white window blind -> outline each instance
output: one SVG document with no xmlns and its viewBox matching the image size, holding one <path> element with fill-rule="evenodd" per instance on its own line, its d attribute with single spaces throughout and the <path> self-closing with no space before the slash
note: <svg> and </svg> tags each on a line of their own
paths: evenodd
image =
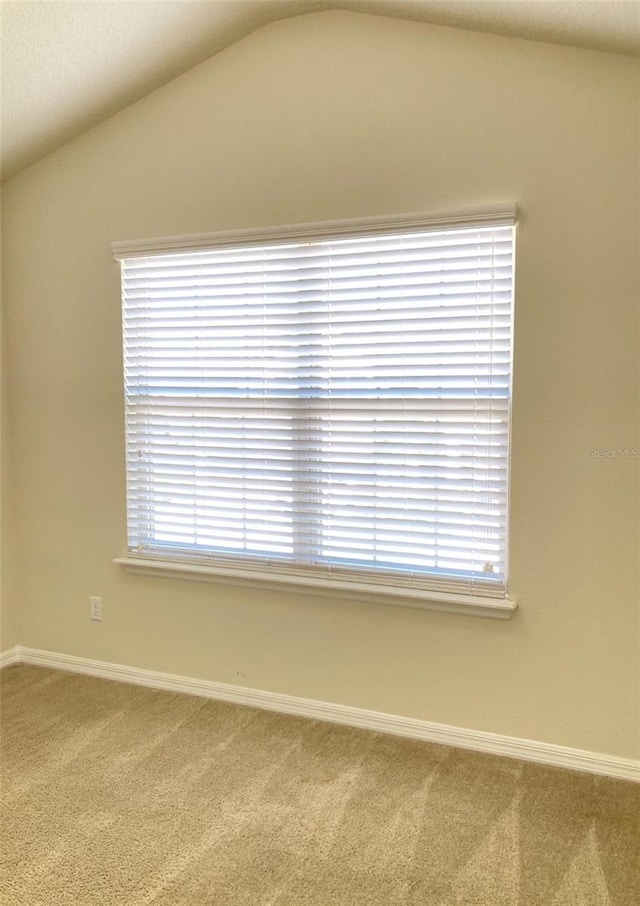
<svg viewBox="0 0 640 906">
<path fill-rule="evenodd" d="M 500 597 L 506 590 L 514 233 L 513 216 L 470 224 L 378 225 L 375 229 L 311 230 L 281 239 L 269 232 L 238 239 L 202 239 L 203 248 L 161 247 L 115 251 L 122 264 L 129 551 L 139 557 L 183 560 L 298 574 Z"/>
</svg>

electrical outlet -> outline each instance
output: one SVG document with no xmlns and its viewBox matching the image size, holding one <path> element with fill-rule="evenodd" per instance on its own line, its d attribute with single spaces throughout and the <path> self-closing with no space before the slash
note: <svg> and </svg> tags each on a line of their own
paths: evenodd
<svg viewBox="0 0 640 906">
<path fill-rule="evenodd" d="M 102 621 L 102 602 L 100 597 L 90 596 L 90 620 Z"/>
</svg>

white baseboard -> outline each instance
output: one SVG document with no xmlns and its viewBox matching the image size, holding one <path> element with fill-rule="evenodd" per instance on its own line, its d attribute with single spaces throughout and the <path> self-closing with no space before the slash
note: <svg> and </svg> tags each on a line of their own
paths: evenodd
<svg viewBox="0 0 640 906">
<path fill-rule="evenodd" d="M 13 648 L 7 649 L 0 652 L 0 669 L 20 661 L 19 650 L 19 646 L 14 646 Z"/>
<path fill-rule="evenodd" d="M 640 782 L 640 761 L 492 733 L 472 730 L 330 703 L 153 671 L 82 658 L 75 656 L 18 646 L 0 657 L 1 664 L 20 662 L 170 691 L 189 694 L 319 720 L 435 743 L 631 781 Z M 1 657 L 9 655 L 11 659 L 2 661 Z"/>
</svg>

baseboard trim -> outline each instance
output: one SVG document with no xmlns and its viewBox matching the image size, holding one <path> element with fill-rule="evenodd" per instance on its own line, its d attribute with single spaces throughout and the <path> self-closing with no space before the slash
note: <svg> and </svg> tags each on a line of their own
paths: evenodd
<svg viewBox="0 0 640 906">
<path fill-rule="evenodd" d="M 12 665 L 10 664 L 18 663 L 20 659 L 19 652 L 19 646 L 15 646 L 12 648 L 6 649 L 0 652 L 0 669 Z"/>
<path fill-rule="evenodd" d="M 487 732 L 477 731 L 352 707 L 192 678 L 83 658 L 76 656 L 18 646 L 0 656 L 0 662 L 4 664 L 20 662 L 164 690 L 194 695 L 359 728 L 558 767 L 631 781 L 640 783 L 640 761 Z M 1 661 L 7 654 L 10 660 Z"/>
</svg>

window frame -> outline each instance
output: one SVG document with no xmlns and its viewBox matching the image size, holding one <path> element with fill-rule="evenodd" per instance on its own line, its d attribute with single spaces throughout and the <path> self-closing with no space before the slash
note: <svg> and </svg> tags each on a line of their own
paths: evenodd
<svg viewBox="0 0 640 906">
<path fill-rule="evenodd" d="M 444 589 L 395 585 L 371 570 L 361 577 L 341 577 L 339 570 L 324 576 L 274 569 L 266 571 L 249 564 L 235 564 L 198 561 L 197 557 L 141 555 L 131 553 L 114 561 L 130 572 L 250 586 L 258 584 L 291 592 L 305 590 L 309 593 L 376 603 L 391 603 L 406 606 L 506 619 L 511 617 L 517 606 L 507 593 L 491 594 L 485 590 L 477 594 L 462 594 Z M 280 244 L 287 241 L 335 239 L 414 229 L 442 230 L 516 225 L 517 211 L 516 206 L 499 206 L 475 212 L 433 217 L 418 215 L 385 217 L 232 231 L 113 243 L 112 250 L 116 260 L 146 256 L 256 245 Z M 508 559 L 508 535 L 510 474 L 507 466 L 507 522 L 506 555 Z"/>
</svg>

